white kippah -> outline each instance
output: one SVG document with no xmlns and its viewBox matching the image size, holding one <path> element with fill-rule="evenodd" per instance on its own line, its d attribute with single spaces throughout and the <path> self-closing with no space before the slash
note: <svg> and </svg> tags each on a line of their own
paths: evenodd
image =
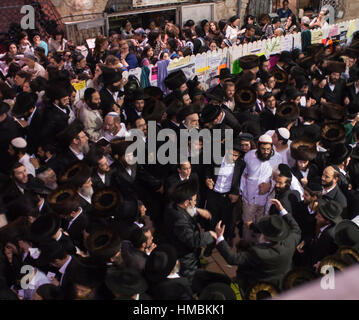
<svg viewBox="0 0 359 320">
<path fill-rule="evenodd" d="M 275 132 L 275 130 L 267 130 L 269 131 L 265 132 L 265 135 L 267 135 L 271 137 L 272 137 Z"/>
<path fill-rule="evenodd" d="M 290 137 L 290 133 L 288 129 L 284 128 L 279 128 L 278 131 L 281 137 L 284 139 L 288 140 Z"/>
<path fill-rule="evenodd" d="M 263 135 L 259 137 L 259 142 L 264 143 L 268 143 L 272 144 L 272 140 L 271 136 L 270 136 L 266 134 Z"/>
<path fill-rule="evenodd" d="M 16 138 L 15 138 L 12 140 L 11 141 L 12 146 L 19 149 L 25 148 L 27 145 L 27 144 L 26 140 L 20 137 Z"/>
</svg>

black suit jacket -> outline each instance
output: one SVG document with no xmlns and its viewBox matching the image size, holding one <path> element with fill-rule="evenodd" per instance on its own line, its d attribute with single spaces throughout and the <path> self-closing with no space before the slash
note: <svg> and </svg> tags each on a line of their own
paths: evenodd
<svg viewBox="0 0 359 320">
<path fill-rule="evenodd" d="M 25 136 L 26 134 L 26 139 L 28 143 L 27 151 L 30 155 L 35 153 L 36 155 L 38 146 L 41 145 L 42 141 L 42 130 L 44 123 L 44 110 L 38 107 L 35 112 L 31 120 L 30 126 L 26 127 L 26 129 Z"/>
<path fill-rule="evenodd" d="M 319 171 L 316 165 L 312 163 L 309 163 L 308 166 L 309 170 L 307 178 L 308 177 L 312 178 L 318 176 L 319 176 Z M 291 170 L 294 176 L 297 178 L 300 183 L 302 178 L 303 179 L 304 176 L 297 166 L 294 166 Z"/>
<path fill-rule="evenodd" d="M 81 265 L 79 261 L 76 257 L 77 256 L 71 255 L 72 258 L 65 271 L 62 277 L 61 287 L 63 288 L 67 288 L 68 286 L 72 284 L 77 271 L 78 271 L 78 267 Z"/>
<path fill-rule="evenodd" d="M 83 211 L 71 225 L 68 229 L 69 221 L 64 222 L 64 229 L 69 235 L 75 246 L 84 251 L 86 251 L 86 249 L 83 242 L 83 232 L 86 228 L 88 224 L 88 218 L 84 212 Z"/>
<path fill-rule="evenodd" d="M 351 103 L 358 104 L 359 102 L 359 93 L 356 94 L 355 89 L 355 84 L 353 84 L 348 87 L 347 88 L 346 95 L 350 100 Z"/>
<path fill-rule="evenodd" d="M 302 240 L 303 240 L 307 243 L 314 237 L 316 220 L 315 219 L 315 213 L 311 214 L 309 213 L 308 209 L 308 205 L 304 204 L 303 200 L 302 202 L 301 200 L 293 209 L 293 216 L 294 218 L 297 222 L 302 232 Z"/>
<path fill-rule="evenodd" d="M 105 174 L 105 183 L 104 183 L 97 173 L 97 171 L 96 171 L 92 174 L 91 179 L 93 188 L 95 192 L 99 189 L 105 187 L 107 187 L 111 185 L 111 179 L 112 174 L 111 170 L 110 172 Z"/>
<path fill-rule="evenodd" d="M 68 126 L 69 116 L 68 114 L 60 110 L 54 104 L 50 104 L 45 106 L 43 118 L 42 133 L 42 141 L 45 143 L 51 144 L 56 142 L 56 135 L 64 130 Z"/>
<path fill-rule="evenodd" d="M 342 215 L 345 214 L 345 211 L 347 207 L 347 200 L 346 198 L 338 186 L 337 184 L 335 187 L 335 188 L 328 193 L 323 195 L 322 197 L 328 199 L 334 200 L 341 204 L 342 208 L 343 206 L 343 211 Z"/>
<path fill-rule="evenodd" d="M 262 132 L 265 132 L 269 130 L 274 130 L 276 127 L 276 119 L 275 114 L 274 114 L 266 107 L 265 107 L 259 116 L 260 118 L 260 124 Z"/>
<path fill-rule="evenodd" d="M 294 218 L 289 213 L 282 218 L 287 222 L 290 230 L 288 237 L 282 241 L 274 243 L 265 243 L 252 246 L 248 251 L 241 251 L 235 254 L 225 241 L 221 241 L 217 246 L 220 253 L 229 265 L 238 265 L 237 276 L 242 287 L 246 291 L 250 285 L 259 281 L 267 281 L 281 288 L 282 280 L 285 275 L 292 267 L 292 258 L 297 246 L 299 243 L 301 235 L 300 229 Z"/>
<path fill-rule="evenodd" d="M 359 215 L 359 191 L 355 190 L 349 190 L 347 196 L 347 200 L 348 205 L 347 212 L 347 219 L 352 219 Z"/>
<path fill-rule="evenodd" d="M 345 93 L 346 85 L 344 80 L 340 79 L 341 80 L 338 80 L 333 91 L 330 88 L 328 82 L 324 88 L 324 93 L 323 98 L 325 98 L 327 102 L 331 102 L 337 104 L 342 104 L 344 99 Z"/>
<path fill-rule="evenodd" d="M 100 108 L 102 111 L 103 119 L 109 112 L 113 111 L 113 106 L 114 104 L 120 108 L 120 107 L 114 99 L 112 95 L 110 93 L 106 88 L 104 88 L 100 91 L 100 95 L 101 101 Z M 121 121 L 125 123 L 127 123 L 123 114 L 121 112 Z"/>
<path fill-rule="evenodd" d="M 193 294 L 192 290 L 191 285 L 187 278 L 183 277 L 178 278 L 174 278 L 170 279 L 168 278 L 150 287 L 149 292 L 153 299 L 158 300 L 173 300 L 175 296 L 176 300 L 193 300 Z M 171 292 L 168 288 L 173 288 L 172 292 L 174 296 L 169 296 L 165 293 Z M 165 287 L 167 290 L 165 291 L 161 289 Z"/>
<path fill-rule="evenodd" d="M 77 162 L 79 162 L 80 161 L 71 150 L 67 147 L 57 154 L 54 157 L 52 161 L 51 166 L 57 175 L 61 173 Z"/>
<path fill-rule="evenodd" d="M 297 206 L 301 199 L 299 192 L 295 190 L 288 190 L 283 193 L 275 196 L 275 198 L 279 200 L 283 206 L 289 213 L 293 213 L 295 207 Z M 273 205 L 270 207 L 269 214 L 279 214 L 279 212 L 277 208 Z"/>
<path fill-rule="evenodd" d="M 135 270 L 139 271 L 140 273 L 144 272 L 146 262 L 148 257 L 146 253 L 138 249 L 133 247 L 133 245 L 130 241 L 126 240 L 124 240 L 121 245 L 121 254 L 123 258 L 126 268 L 134 269 Z"/>
</svg>

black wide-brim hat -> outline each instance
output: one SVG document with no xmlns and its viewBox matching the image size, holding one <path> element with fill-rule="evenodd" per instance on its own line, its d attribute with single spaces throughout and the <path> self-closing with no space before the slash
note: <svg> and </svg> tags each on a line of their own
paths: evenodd
<svg viewBox="0 0 359 320">
<path fill-rule="evenodd" d="M 275 242 L 281 241 L 287 238 L 289 234 L 289 226 L 281 216 L 273 215 L 269 216 L 266 216 L 260 219 L 258 223 L 256 223 L 256 228 L 268 239 Z"/>
<path fill-rule="evenodd" d="M 39 244 L 38 248 L 40 251 L 40 256 L 35 261 L 36 267 L 47 267 L 52 261 L 60 252 L 64 254 L 64 249 L 60 243 L 53 239 L 48 239 L 48 240 Z"/>
<path fill-rule="evenodd" d="M 333 144 L 341 143 L 345 143 L 345 139 L 346 133 L 344 126 L 341 124 L 336 123 L 332 123 L 330 124 L 326 124 L 322 126 L 321 133 L 321 138 L 324 145 L 329 146 Z"/>
<path fill-rule="evenodd" d="M 115 83 L 120 82 L 122 79 L 122 73 L 121 71 L 117 71 L 113 69 L 106 68 L 105 70 L 104 68 L 102 75 L 102 79 L 104 83 L 105 86 Z"/>
<path fill-rule="evenodd" d="M 278 68 L 273 68 L 272 70 L 271 68 L 270 74 L 276 79 L 276 83 L 279 85 L 283 85 L 287 84 L 288 80 L 288 73 L 283 70 L 281 70 Z"/>
<path fill-rule="evenodd" d="M 236 295 L 232 288 L 227 284 L 219 282 L 220 283 L 214 283 L 210 284 L 202 290 L 202 292 L 198 295 L 199 300 L 236 300 Z"/>
<path fill-rule="evenodd" d="M 166 244 L 161 244 L 156 247 L 151 253 L 149 257 L 147 258 L 145 268 L 145 274 L 148 281 L 151 282 L 156 283 L 167 278 L 167 277 L 171 272 L 175 266 L 177 261 L 177 253 L 175 248 L 170 245 Z"/>
<path fill-rule="evenodd" d="M 135 294 L 142 294 L 147 290 L 148 286 L 146 281 L 139 272 L 134 270 L 128 269 L 123 270 L 113 267 L 108 269 L 106 278 L 105 282 L 107 287 L 115 294 L 118 294 L 124 297 L 128 297 L 129 299 Z"/>
<path fill-rule="evenodd" d="M 330 120 L 334 120 L 339 121 L 343 120 L 345 114 L 345 110 L 344 106 L 338 104 L 330 103 L 332 102 L 321 103 L 321 113 L 324 118 Z"/>
<path fill-rule="evenodd" d="M 292 66 L 296 65 L 293 60 L 292 54 L 288 51 L 284 51 L 279 55 L 279 59 L 278 61 L 286 63 L 289 65 L 294 65 Z"/>
<path fill-rule="evenodd" d="M 144 88 L 144 92 L 145 96 L 151 97 L 156 99 L 161 100 L 163 99 L 163 90 L 162 92 L 161 88 L 153 86 L 149 86 L 149 87 Z"/>
<path fill-rule="evenodd" d="M 279 105 L 276 110 L 276 116 L 280 118 L 283 118 L 289 121 L 294 121 L 299 117 L 300 113 L 299 107 L 294 103 L 288 102 L 286 102 Z"/>
<path fill-rule="evenodd" d="M 240 109 L 247 109 L 253 107 L 256 101 L 257 97 L 257 96 L 256 92 L 254 88 L 250 86 L 247 87 L 243 88 L 242 88 L 237 91 L 234 96 L 236 104 L 238 105 Z"/>
<path fill-rule="evenodd" d="M 214 77 L 215 78 L 219 78 L 221 80 L 232 78 L 234 78 L 234 77 L 233 73 L 232 75 L 229 68 L 223 68 L 220 70 L 220 74 Z"/>
<path fill-rule="evenodd" d="M 220 115 L 221 111 L 222 111 L 220 106 L 216 105 L 209 104 L 205 106 L 201 113 L 200 120 L 202 124 L 208 123 L 213 121 Z"/>
<path fill-rule="evenodd" d="M 100 226 L 96 229 L 91 231 L 90 235 L 86 238 L 85 242 L 85 246 L 90 254 L 90 256 L 96 257 L 100 257 L 105 259 L 109 259 L 115 255 L 121 248 L 121 240 L 119 234 L 116 229 L 112 226 Z"/>
<path fill-rule="evenodd" d="M 274 284 L 266 282 L 258 282 L 249 287 L 247 294 L 247 299 L 250 300 L 255 300 L 270 299 L 272 298 L 280 292 L 278 288 Z"/>
<path fill-rule="evenodd" d="M 343 210 L 342 206 L 337 201 L 320 198 L 317 200 L 318 206 L 317 204 L 317 209 L 324 218 L 335 223 L 340 223 L 338 222 L 342 221 L 341 214 Z"/>
<path fill-rule="evenodd" d="M 37 243 L 48 240 L 49 239 L 58 231 L 61 225 L 61 220 L 59 216 L 54 214 L 47 214 L 42 216 L 41 216 L 34 221 L 31 225 L 29 229 L 29 234 L 28 232 L 29 237 L 32 241 Z"/>
<path fill-rule="evenodd" d="M 316 158 L 317 155 L 317 151 L 316 144 L 310 141 L 300 140 L 296 140 L 291 143 L 290 148 L 291 155 L 293 159 L 298 160 L 307 161 L 311 161 Z"/>
<path fill-rule="evenodd" d="M 166 105 L 162 102 L 161 101 L 156 99 L 147 104 L 146 103 L 142 113 L 142 117 L 147 121 L 155 121 L 159 122 L 162 118 L 163 115 L 166 111 Z"/>
<path fill-rule="evenodd" d="M 356 59 L 359 58 L 359 50 L 357 49 L 352 48 L 348 47 L 343 51 L 342 56 L 346 56 L 350 58 Z"/>
<path fill-rule="evenodd" d="M 122 198 L 118 190 L 112 187 L 104 187 L 95 191 L 92 196 L 92 200 L 91 202 L 95 209 L 97 213 L 101 216 L 107 216 L 116 215 L 117 210 L 119 205 L 122 201 Z"/>
<path fill-rule="evenodd" d="M 92 172 L 91 168 L 84 162 L 77 162 L 65 170 L 61 176 L 60 177 L 59 181 L 62 183 L 72 184 L 74 187 L 78 188 L 82 186 L 91 176 Z"/>
<path fill-rule="evenodd" d="M 140 88 L 135 89 L 135 91 L 133 93 L 133 100 L 145 100 L 151 97 L 146 94 L 145 93 L 144 89 L 140 87 Z"/>
<path fill-rule="evenodd" d="M 312 44 L 308 46 L 307 46 L 305 51 L 309 56 L 324 52 L 324 46 L 321 42 L 320 44 Z"/>
<path fill-rule="evenodd" d="M 335 272 L 339 271 L 343 271 L 348 266 L 345 262 L 340 259 L 335 255 L 331 255 L 324 258 L 320 261 L 319 267 L 318 269 L 319 271 L 323 276 L 327 274 L 328 267 L 332 268 L 336 271 Z"/>
<path fill-rule="evenodd" d="M 347 106 L 346 107 L 346 113 L 349 119 L 354 119 L 359 112 L 359 104 L 357 103 L 351 103 Z M 359 71 L 358 73 L 358 80 L 359 78 Z"/>
<path fill-rule="evenodd" d="M 336 257 L 337 255 L 339 259 L 348 265 L 352 265 L 357 264 L 359 263 L 359 258 L 358 245 L 352 247 L 348 246 L 341 246 L 336 253 Z"/>
<path fill-rule="evenodd" d="M 192 291 L 197 294 L 199 294 L 206 287 L 212 283 L 223 283 L 227 285 L 231 285 L 231 280 L 227 275 L 202 269 L 198 269 L 195 273 L 192 282 Z"/>
<path fill-rule="evenodd" d="M 338 165 L 345 161 L 351 154 L 353 149 L 350 145 L 346 146 L 345 144 L 340 143 L 331 146 L 329 155 L 328 162 L 333 165 Z"/>
<path fill-rule="evenodd" d="M 246 55 L 248 56 L 244 56 L 238 59 L 240 67 L 244 70 L 248 70 L 259 66 L 259 57 L 256 55 Z"/>
<path fill-rule="evenodd" d="M 353 247 L 358 250 L 359 246 L 359 228 L 356 223 L 355 223 L 350 220 L 343 220 L 336 225 L 334 231 L 334 239 L 337 245 L 340 246 L 346 246 Z"/>
<path fill-rule="evenodd" d="M 301 107 L 300 110 L 300 116 L 301 116 L 306 119 L 318 121 L 321 120 L 321 113 L 320 108 L 318 105 L 314 105 L 310 107 Z"/>
<path fill-rule="evenodd" d="M 31 93 L 23 92 L 16 96 L 16 101 L 11 111 L 12 115 L 19 118 L 24 116 L 30 109 L 35 107 L 37 102 L 38 97 L 36 93 Z"/>
<path fill-rule="evenodd" d="M 317 277 L 316 273 L 312 270 L 308 268 L 301 268 L 297 267 L 288 272 L 285 276 L 283 280 L 283 289 L 285 290 L 289 290 L 295 287 L 299 286 L 303 284 L 311 281 L 317 278 Z"/>
<path fill-rule="evenodd" d="M 76 189 L 71 185 L 65 184 L 60 186 L 51 193 L 48 195 L 47 200 L 50 205 L 50 206 L 56 213 L 61 214 L 62 210 L 66 203 L 74 201 L 78 201 L 78 195 Z"/>
<path fill-rule="evenodd" d="M 173 91 L 177 89 L 179 89 L 180 86 L 187 82 L 187 79 L 183 71 L 181 70 L 179 70 L 171 73 L 165 78 L 164 83 L 166 86 L 168 88 Z"/>
<path fill-rule="evenodd" d="M 336 61 L 328 61 L 327 64 L 326 70 L 330 73 L 336 72 L 339 73 L 345 72 L 346 68 L 346 64 L 344 62 Z"/>
<path fill-rule="evenodd" d="M 311 66 L 316 63 L 314 57 L 312 56 L 306 56 L 298 60 L 298 65 L 304 69 L 310 70 Z"/>
<path fill-rule="evenodd" d="M 215 100 L 220 102 L 224 102 L 225 100 L 225 91 L 222 87 L 218 86 L 215 86 L 215 87 L 208 89 L 204 94 L 205 97 L 210 100 Z"/>
</svg>

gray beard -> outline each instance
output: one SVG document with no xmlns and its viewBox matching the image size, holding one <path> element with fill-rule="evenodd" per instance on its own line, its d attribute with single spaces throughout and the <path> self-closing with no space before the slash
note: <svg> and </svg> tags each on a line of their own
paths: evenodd
<svg viewBox="0 0 359 320">
<path fill-rule="evenodd" d="M 82 188 L 80 189 L 80 193 L 86 197 L 91 198 L 92 198 L 92 196 L 94 192 L 94 191 L 92 187 L 92 186 L 89 188 Z"/>
<path fill-rule="evenodd" d="M 187 213 L 192 217 L 194 217 L 195 211 L 195 207 L 188 207 L 186 210 Z"/>
<path fill-rule="evenodd" d="M 48 183 L 47 182 L 46 187 L 52 190 L 54 190 L 58 188 L 58 184 L 56 183 L 50 183 L 52 184 Z"/>
<path fill-rule="evenodd" d="M 84 145 L 83 145 L 79 148 L 82 153 L 86 155 L 89 151 L 90 149 L 89 144 L 87 143 Z"/>
</svg>

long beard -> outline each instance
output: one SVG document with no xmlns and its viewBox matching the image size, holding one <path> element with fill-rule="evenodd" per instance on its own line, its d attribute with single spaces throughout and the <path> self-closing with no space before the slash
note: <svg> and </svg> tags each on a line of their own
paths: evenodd
<svg viewBox="0 0 359 320">
<path fill-rule="evenodd" d="M 271 157 L 272 153 L 267 156 L 265 156 L 259 151 L 256 152 L 257 156 L 257 157 L 259 160 L 265 162 L 263 161 L 268 161 Z"/>
<path fill-rule="evenodd" d="M 190 205 L 187 209 L 186 207 L 186 212 L 192 217 L 194 217 L 195 211 L 195 207 L 190 207 Z"/>
<path fill-rule="evenodd" d="M 89 152 L 90 148 L 88 142 L 87 143 L 83 145 L 80 147 L 80 151 L 84 154 L 87 154 Z"/>
<path fill-rule="evenodd" d="M 279 189 L 280 188 L 275 188 L 275 193 L 276 197 L 282 195 L 284 193 L 288 190 L 289 190 L 289 186 L 286 186 L 286 187 Z"/>
<path fill-rule="evenodd" d="M 332 187 L 334 184 L 333 180 L 332 182 L 324 184 L 322 182 L 322 186 L 325 188 L 329 188 L 328 189 Z"/>
<path fill-rule="evenodd" d="M 46 187 L 52 190 L 54 190 L 58 188 L 58 184 L 55 182 L 51 183 L 47 183 L 46 186 Z"/>
<path fill-rule="evenodd" d="M 93 186 L 89 187 L 81 188 L 80 192 L 86 197 L 91 198 L 94 192 L 93 188 L 91 187 Z"/>
</svg>

